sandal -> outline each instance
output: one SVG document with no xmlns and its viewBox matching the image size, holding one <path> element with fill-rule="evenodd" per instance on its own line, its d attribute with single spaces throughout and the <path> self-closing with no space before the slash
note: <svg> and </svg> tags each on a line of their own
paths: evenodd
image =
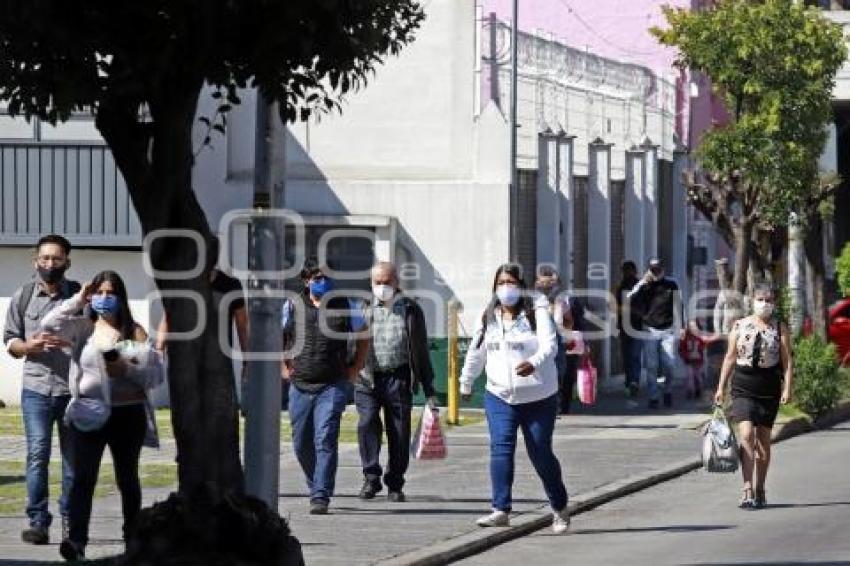
<svg viewBox="0 0 850 566">
<path fill-rule="evenodd" d="M 755 508 L 755 500 L 753 494 L 753 489 L 749 487 L 742 488 L 742 495 L 741 499 L 739 503 L 739 508 L 744 509 L 750 509 Z"/>
<path fill-rule="evenodd" d="M 766 494 L 764 489 L 756 489 L 755 492 L 754 503 L 754 507 L 758 509 L 762 509 L 767 505 Z"/>
</svg>

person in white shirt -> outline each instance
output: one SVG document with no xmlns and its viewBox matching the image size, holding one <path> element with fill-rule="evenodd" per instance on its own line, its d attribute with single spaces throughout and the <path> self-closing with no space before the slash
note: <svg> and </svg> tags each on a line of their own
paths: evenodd
<svg viewBox="0 0 850 566">
<path fill-rule="evenodd" d="M 505 264 L 497 270 L 493 284 L 493 298 L 479 320 L 460 376 L 460 390 L 465 399 L 469 399 L 474 381 L 486 366 L 487 382 L 484 403 L 490 434 L 490 468 L 492 487 L 492 513 L 478 520 L 477 525 L 484 527 L 509 525 L 512 500 L 511 495 L 518 428 L 522 428 L 528 454 L 542 482 L 553 512 L 553 531 L 559 534 L 567 531 L 569 524 L 567 491 L 563 482 L 560 464 L 552 449 L 552 439 L 558 408 L 558 378 L 554 360 L 557 347 L 555 330 L 549 311 L 548 298 L 528 290 L 521 276 L 521 265 Z"/>
</svg>

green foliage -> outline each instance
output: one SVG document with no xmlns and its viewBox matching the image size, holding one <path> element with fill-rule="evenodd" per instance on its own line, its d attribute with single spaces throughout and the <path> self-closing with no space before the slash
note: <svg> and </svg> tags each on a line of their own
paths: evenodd
<svg viewBox="0 0 850 566">
<path fill-rule="evenodd" d="M 836 261 L 836 265 L 838 284 L 841 291 L 845 297 L 850 296 L 850 241 L 844 247 L 840 255 Z"/>
<path fill-rule="evenodd" d="M 779 322 L 788 325 L 790 321 L 790 315 L 792 307 L 792 300 L 793 298 L 790 289 L 786 286 L 781 286 L 776 290 L 775 305 L 775 316 Z"/>
<path fill-rule="evenodd" d="M 805 7 L 792 0 L 719 0 L 712 9 L 693 11 L 684 9 L 664 8 L 669 28 L 651 30 L 661 43 L 679 49 L 678 65 L 705 73 L 726 103 L 731 115 L 729 124 L 706 133 L 696 153 L 700 166 L 710 174 L 736 180 L 727 199 L 739 203 L 745 212 L 756 211 L 758 221 L 784 225 L 790 212 L 802 210 L 807 196 L 818 187 L 818 160 L 826 141 L 825 126 L 831 118 L 831 97 L 836 73 L 847 56 L 840 26 L 825 19 L 819 11 Z"/>
<path fill-rule="evenodd" d="M 168 101 L 184 96 L 195 99 L 205 83 L 215 88 L 224 105 L 238 105 L 237 89 L 256 85 L 268 99 L 280 102 L 282 118 L 293 120 L 337 108 L 344 94 L 363 86 L 385 56 L 397 54 L 410 41 L 425 16 L 418 0 L 237 0 L 160 0 L 156 2 L 116 2 L 112 0 L 11 0 L 0 3 L 0 101 L 7 101 L 11 115 L 37 116 L 52 123 L 67 120 L 74 111 L 128 104 L 139 113 L 148 110 L 155 120 Z"/>
<path fill-rule="evenodd" d="M 796 405 L 805 412 L 816 417 L 833 408 L 836 402 L 840 400 L 843 394 L 844 386 L 834 345 L 826 342 L 820 337 L 814 335 L 797 339 L 794 345 L 794 396 Z"/>
</svg>

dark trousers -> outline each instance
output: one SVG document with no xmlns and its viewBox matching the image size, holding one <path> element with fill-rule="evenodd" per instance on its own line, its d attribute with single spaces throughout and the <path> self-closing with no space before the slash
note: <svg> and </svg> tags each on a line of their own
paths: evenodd
<svg viewBox="0 0 850 566">
<path fill-rule="evenodd" d="M 370 391 L 359 387 L 355 394 L 355 402 L 359 417 L 358 428 L 358 440 L 363 472 L 366 479 L 376 484 L 380 484 L 382 472 L 380 461 L 380 454 L 383 432 L 386 427 L 389 456 L 386 473 L 383 480 L 390 491 L 400 491 L 404 484 L 404 475 L 408 469 L 410 455 L 412 394 L 410 386 L 409 368 L 405 366 L 387 374 L 375 373 L 374 386 Z M 383 423 L 381 417 L 382 409 L 384 416 Z"/>
<path fill-rule="evenodd" d="M 559 399 L 560 414 L 569 414 L 571 410 L 571 405 L 581 356 L 575 355 L 567 355 L 564 373 L 560 376 L 559 391 L 558 397 Z"/>
<path fill-rule="evenodd" d="M 141 509 L 141 489 L 138 470 L 140 453 L 146 430 L 146 420 L 144 404 L 112 407 L 111 415 L 104 427 L 98 431 L 84 432 L 70 426 L 73 457 L 74 476 L 69 499 L 69 538 L 84 547 L 87 543 L 93 498 L 104 448 L 108 445 L 112 456 L 116 481 L 121 495 L 125 534 Z"/>
<path fill-rule="evenodd" d="M 640 338 L 629 336 L 624 332 L 620 332 L 620 339 L 621 357 L 625 375 L 625 383 L 626 387 L 632 384 L 639 387 L 642 368 L 642 357 L 643 343 Z"/>
</svg>

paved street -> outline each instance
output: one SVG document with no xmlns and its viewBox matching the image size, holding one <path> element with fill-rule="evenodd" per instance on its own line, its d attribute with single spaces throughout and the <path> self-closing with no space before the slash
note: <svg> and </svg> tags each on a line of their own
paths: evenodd
<svg viewBox="0 0 850 566">
<path fill-rule="evenodd" d="M 342 446 L 336 496 L 332 504 L 332 514 L 324 517 L 308 516 L 302 476 L 287 442 L 282 447 L 281 492 L 280 513 L 291 521 L 292 529 L 302 542 L 307 563 L 324 565 L 367 564 L 475 530 L 474 519 L 489 509 L 488 438 L 486 424 L 457 428 L 449 436 L 449 458 L 443 462 L 412 462 L 406 489 L 410 502 L 390 505 L 383 494 L 371 502 L 361 502 L 356 496 L 362 481 L 356 444 L 346 444 Z M 601 401 L 592 411 L 580 409 L 581 413 L 560 419 L 556 430 L 555 445 L 564 469 L 568 488 L 574 495 L 613 481 L 652 470 L 695 454 L 700 439 L 692 427 L 706 418 L 702 408 L 691 404 L 678 406 L 676 411 L 647 414 L 618 397 Z M 91 544 L 87 553 L 90 558 L 121 552 L 119 541 L 120 511 L 117 497 L 106 497 L 95 502 Z M 0 557 L 9 560 L 55 560 L 58 556 L 56 543 L 46 547 L 24 546 L 18 540 L 22 521 L 20 516 L 0 516 Z M 514 494 L 517 512 L 530 511 L 544 504 L 542 488 L 522 448 L 519 448 Z M 169 490 L 146 490 L 145 504 L 166 496 Z M 165 454 L 144 450 L 143 462 L 150 458 L 162 459 Z M 56 524 L 51 537 L 58 544 L 59 533 Z"/>
<path fill-rule="evenodd" d="M 466 560 L 462 564 L 495 566 L 500 565 L 566 563 L 588 565 L 635 564 L 671 565 L 736 564 L 795 564 L 850 565 L 850 473 L 850 424 L 845 423 L 835 428 L 795 438 L 776 446 L 773 472 L 768 481 L 769 508 L 759 511 L 743 511 L 736 508 L 739 476 L 714 475 L 696 472 L 611 503 L 574 518 L 571 535 L 556 538 L 545 530 Z"/>
</svg>

